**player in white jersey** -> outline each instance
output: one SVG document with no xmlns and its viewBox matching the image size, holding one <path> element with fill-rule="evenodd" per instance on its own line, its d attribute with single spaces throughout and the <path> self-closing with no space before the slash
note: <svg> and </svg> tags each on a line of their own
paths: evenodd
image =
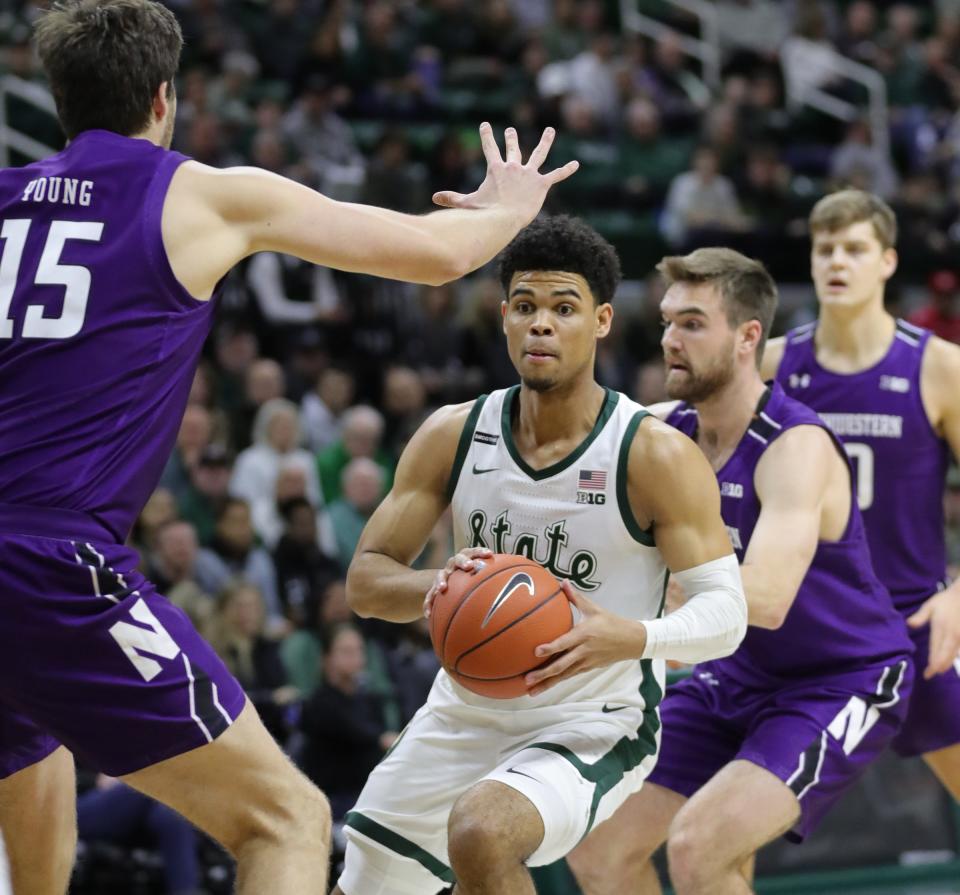
<svg viewBox="0 0 960 895">
<path fill-rule="evenodd" d="M 347 822 L 346 866 L 334 895 L 425 895 L 455 882 L 458 895 L 534 893 L 527 866 L 545 865 L 563 856 L 639 787 L 657 759 L 664 658 L 690 661 L 731 654 L 745 634 L 746 612 L 736 561 L 720 516 L 718 488 L 709 466 L 693 444 L 624 396 L 601 387 L 593 378 L 596 342 L 610 331 L 619 266 L 614 249 L 582 222 L 561 216 L 533 223 L 501 256 L 504 332 L 522 384 L 436 413 L 417 431 L 400 460 L 394 487 L 365 529 L 348 575 L 348 598 L 358 613 L 403 623 L 421 617 L 454 568 L 471 570 L 477 558 L 496 552 L 523 553 L 559 576 L 582 617 L 570 632 L 537 650 L 550 663 L 526 676 L 530 694 L 509 701 L 484 698 L 467 691 L 440 671 L 426 703 L 370 778 Z M 452 504 L 457 554 L 439 571 L 409 568 L 447 504 Z M 660 618 L 669 569 L 693 597 L 681 610 Z"/>
</svg>

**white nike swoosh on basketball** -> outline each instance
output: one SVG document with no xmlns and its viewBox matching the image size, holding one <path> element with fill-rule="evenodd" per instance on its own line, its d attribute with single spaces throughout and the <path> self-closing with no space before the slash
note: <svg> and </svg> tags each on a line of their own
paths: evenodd
<svg viewBox="0 0 960 895">
<path fill-rule="evenodd" d="M 535 585 L 530 575 L 524 572 L 520 572 L 515 574 L 499 593 L 481 622 L 480 629 L 484 628 L 488 623 L 496 611 L 503 606 L 512 594 L 518 589 L 523 586 L 527 587 L 531 596 L 535 596 Z"/>
</svg>

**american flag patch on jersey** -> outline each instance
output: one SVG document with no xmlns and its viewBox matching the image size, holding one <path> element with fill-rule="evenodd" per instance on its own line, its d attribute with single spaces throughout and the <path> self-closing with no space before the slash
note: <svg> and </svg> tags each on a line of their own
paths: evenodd
<svg viewBox="0 0 960 895">
<path fill-rule="evenodd" d="M 605 490 L 607 482 L 607 475 L 606 471 L 596 470 L 580 470 L 578 478 L 578 489 L 585 490 Z"/>
</svg>

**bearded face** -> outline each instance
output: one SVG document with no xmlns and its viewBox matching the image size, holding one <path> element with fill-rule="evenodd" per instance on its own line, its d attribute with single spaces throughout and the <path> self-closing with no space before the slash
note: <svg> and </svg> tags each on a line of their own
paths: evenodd
<svg viewBox="0 0 960 895">
<path fill-rule="evenodd" d="M 678 351 L 665 349 L 664 358 L 666 369 L 666 393 L 672 399 L 679 399 L 691 404 L 700 403 L 728 385 L 734 376 L 734 339 L 732 334 L 717 347 L 697 346 L 700 350 L 682 349 Z"/>
</svg>

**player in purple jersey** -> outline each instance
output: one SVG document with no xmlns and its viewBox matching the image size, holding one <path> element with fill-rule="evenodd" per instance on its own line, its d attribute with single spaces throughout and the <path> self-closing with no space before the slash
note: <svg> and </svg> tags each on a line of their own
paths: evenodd
<svg viewBox="0 0 960 895">
<path fill-rule="evenodd" d="M 702 249 L 686 257 L 665 258 L 658 268 L 669 286 L 661 304 L 668 395 L 682 400 L 651 409 L 698 442 L 720 482 L 723 517 L 740 562 L 751 626 L 741 647 L 730 657 L 696 665 L 690 678 L 669 689 L 662 705 L 663 736 L 660 759 L 646 786 L 570 855 L 571 866 L 587 895 L 661 891 L 650 857 L 666 841 L 672 883 L 678 894 L 751 892 L 743 867 L 757 849 L 783 833 L 796 841 L 804 838 L 896 733 L 903 720 L 913 676 L 912 645 L 888 593 L 872 570 L 861 519 L 854 501 L 850 466 L 839 443 L 813 411 L 761 380 L 757 366 L 775 310 L 776 287 L 762 265 L 728 249 Z"/>
<path fill-rule="evenodd" d="M 890 315 L 884 308 L 884 288 L 897 266 L 895 214 L 880 198 L 861 191 L 845 190 L 823 198 L 814 208 L 809 221 L 812 240 L 811 270 L 819 302 L 819 319 L 769 343 L 763 361 L 764 376 L 775 376 L 786 392 L 820 413 L 846 447 L 856 469 L 858 503 L 863 514 L 875 568 L 908 623 L 916 646 L 917 680 L 907 720 L 892 746 L 901 756 L 922 756 L 957 801 L 960 795 L 960 582 L 947 582 L 943 500 L 949 452 L 960 457 L 960 348 Z"/>
<path fill-rule="evenodd" d="M 538 172 L 553 138 L 550 130 L 523 165 L 514 130 L 507 130 L 504 161 L 488 124 L 480 128 L 488 176 L 473 194 L 438 193 L 434 201 L 451 208 L 421 217 L 333 201 L 291 181 L 257 169 L 214 170 L 169 151 L 176 108 L 173 84 L 183 38 L 172 12 L 151 0 L 67 0 L 40 17 L 35 36 L 69 144 L 49 160 L 0 172 L 0 598 L 6 602 L 0 634 L 0 817 L 17 893 L 55 895 L 65 890 L 75 849 L 73 754 L 171 806 L 222 842 L 237 857 L 240 893 L 325 893 L 330 809 L 271 740 L 235 680 L 180 613 L 137 572 L 137 556 L 123 544 L 173 445 L 203 341 L 210 329 L 220 281 L 235 263 L 258 250 L 281 252 L 342 269 L 435 284 L 455 278 L 488 260 L 537 214 L 549 187 L 575 171 L 575 162 L 545 175 Z"/>
</svg>

